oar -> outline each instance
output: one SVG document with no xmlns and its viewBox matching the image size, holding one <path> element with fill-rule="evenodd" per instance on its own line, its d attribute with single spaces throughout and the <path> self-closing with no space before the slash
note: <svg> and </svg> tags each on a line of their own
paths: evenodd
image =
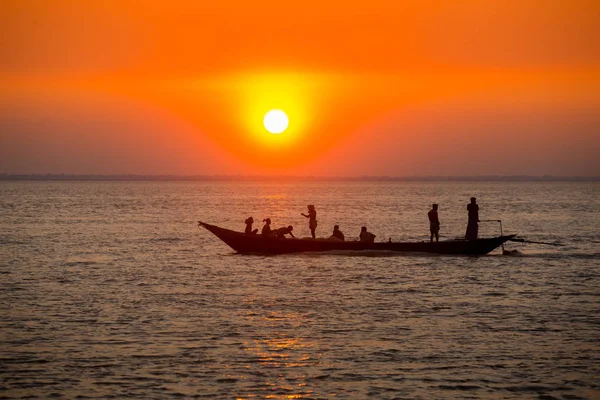
<svg viewBox="0 0 600 400">
<path fill-rule="evenodd" d="M 533 241 L 517 238 L 511 238 L 510 241 L 518 242 L 523 243 L 527 243 L 538 244 L 556 246 L 565 246 L 564 244 Z M 502 221 L 500 220 L 481 220 L 478 222 L 499 222 L 500 224 L 500 230 L 501 236 L 503 235 L 502 226 Z M 504 247 L 502 247 L 503 249 L 504 251 Z"/>
<path fill-rule="evenodd" d="M 525 243 L 539 244 L 555 246 L 565 246 L 564 244 L 556 243 L 543 242 L 535 241 L 531 241 L 523 239 L 517 238 L 511 238 L 510 241 Z"/>
</svg>

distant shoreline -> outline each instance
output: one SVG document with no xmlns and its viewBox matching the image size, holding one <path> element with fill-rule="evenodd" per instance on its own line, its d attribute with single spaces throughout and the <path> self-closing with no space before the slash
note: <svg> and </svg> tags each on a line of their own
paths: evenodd
<svg viewBox="0 0 600 400">
<path fill-rule="evenodd" d="M 583 182 L 595 182 L 600 181 L 600 176 L 536 176 L 518 175 L 502 176 L 498 175 L 472 176 L 350 176 L 344 177 L 328 176 L 254 176 L 232 175 L 148 175 L 126 174 L 104 175 L 52 174 L 0 174 L 0 181 L 226 181 L 290 181 L 294 182 L 303 181 L 313 182 L 330 181 L 340 181 L 391 182 L 396 181 L 403 182 L 483 182 L 487 181 L 510 182 L 556 182 L 560 181 Z"/>
</svg>

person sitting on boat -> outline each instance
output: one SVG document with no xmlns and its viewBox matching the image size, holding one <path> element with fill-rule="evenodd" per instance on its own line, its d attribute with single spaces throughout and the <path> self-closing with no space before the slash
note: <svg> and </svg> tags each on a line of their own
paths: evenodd
<svg viewBox="0 0 600 400">
<path fill-rule="evenodd" d="M 343 241 L 345 240 L 345 238 L 344 234 L 340 231 L 339 226 L 340 225 L 335 225 L 333 229 L 332 236 L 331 234 L 330 239 L 334 239 L 333 238 Z"/>
<path fill-rule="evenodd" d="M 428 213 L 428 218 L 430 222 L 430 242 L 433 242 L 434 235 L 436 239 L 436 242 L 439 242 L 439 235 L 440 225 L 438 217 L 438 204 L 433 204 L 431 209 Z"/>
<path fill-rule="evenodd" d="M 254 222 L 253 217 L 250 217 L 245 220 L 246 227 L 245 230 L 245 234 L 257 234 L 258 230 L 259 229 L 252 229 L 253 223 Z"/>
<path fill-rule="evenodd" d="M 270 227 L 271 223 L 270 217 L 265 219 L 262 221 L 266 223 L 265 224 L 262 229 L 261 234 L 263 236 L 270 236 L 272 232 L 271 225 Z"/>
<path fill-rule="evenodd" d="M 296 238 L 295 237 L 292 232 L 293 230 L 293 226 L 289 225 L 290 226 L 279 228 L 273 231 L 272 232 L 272 233 L 275 237 L 283 239 L 287 233 L 288 234 L 291 235 L 292 238 Z"/>
<path fill-rule="evenodd" d="M 316 233 L 315 233 L 317 225 L 317 218 L 316 220 L 317 214 L 314 205 L 309 205 L 307 206 L 308 210 L 308 215 L 303 213 L 301 215 L 307 218 L 309 218 L 309 230 L 310 228 L 312 238 L 315 239 L 316 237 Z"/>
<path fill-rule="evenodd" d="M 468 223 L 466 232 L 465 236 L 467 240 L 476 240 L 478 236 L 478 232 L 479 214 L 478 215 L 479 207 L 476 203 L 476 198 L 471 196 L 470 202 L 467 206 L 468 214 Z"/>
<path fill-rule="evenodd" d="M 367 229 L 364 225 L 362 228 L 361 226 L 361 231 L 359 237 L 361 242 L 366 243 L 374 243 L 374 241 L 375 237 L 377 236 L 367 231 Z"/>
</svg>

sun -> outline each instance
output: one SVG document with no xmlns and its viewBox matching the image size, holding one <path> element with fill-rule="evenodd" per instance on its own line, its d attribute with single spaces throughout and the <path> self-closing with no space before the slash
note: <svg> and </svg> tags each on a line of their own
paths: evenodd
<svg viewBox="0 0 600 400">
<path fill-rule="evenodd" d="M 289 123 L 288 116 L 281 110 L 275 109 L 271 110 L 265 114 L 263 122 L 265 127 L 267 131 L 273 134 L 279 134 L 283 132 L 287 129 Z"/>
</svg>

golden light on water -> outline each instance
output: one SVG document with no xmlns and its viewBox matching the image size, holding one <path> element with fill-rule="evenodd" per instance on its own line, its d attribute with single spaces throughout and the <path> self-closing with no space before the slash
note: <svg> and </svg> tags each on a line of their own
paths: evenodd
<svg viewBox="0 0 600 400">
<path fill-rule="evenodd" d="M 301 371 L 305 368 L 318 367 L 322 365 L 322 354 L 316 351 L 317 344 L 308 338 L 284 333 L 282 327 L 289 327 L 294 332 L 300 331 L 306 322 L 304 315 L 294 312 L 268 312 L 259 314 L 249 313 L 246 317 L 246 322 L 256 324 L 264 329 L 264 334 L 242 341 L 243 350 L 248 361 L 246 368 L 248 374 L 256 378 L 255 384 L 260 384 L 263 388 L 263 398 L 283 400 L 313 398 L 313 390 L 308 386 L 306 373 Z M 246 301 L 253 305 L 253 300 Z M 288 378 L 282 379 L 287 374 Z M 269 371 L 273 371 L 272 375 Z"/>
</svg>

